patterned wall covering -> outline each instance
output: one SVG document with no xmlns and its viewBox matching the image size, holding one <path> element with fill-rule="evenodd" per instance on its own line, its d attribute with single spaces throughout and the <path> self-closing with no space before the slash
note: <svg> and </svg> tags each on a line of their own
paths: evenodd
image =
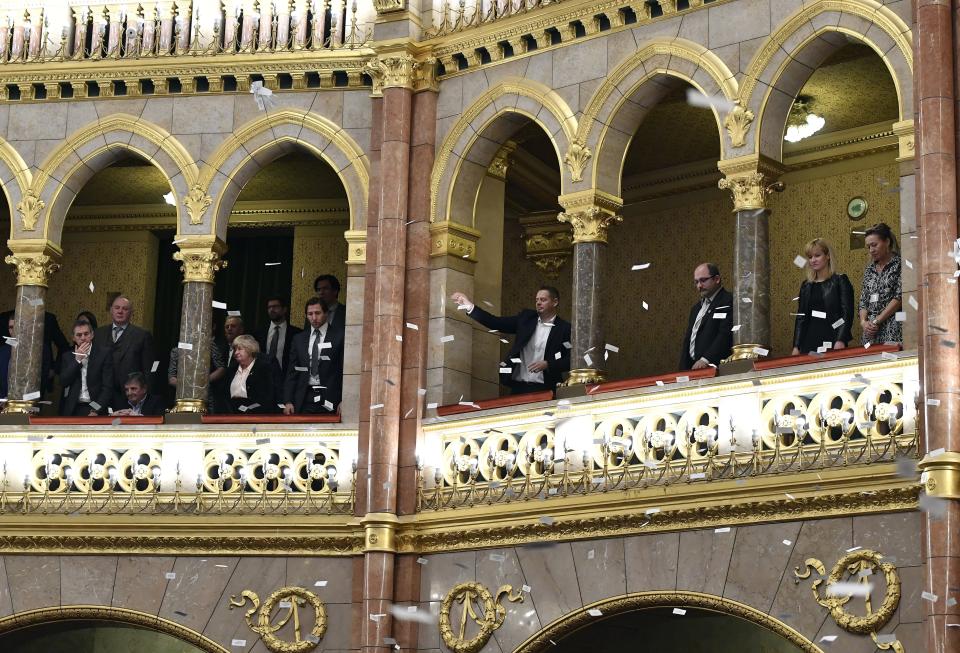
<svg viewBox="0 0 960 653">
<path fill-rule="evenodd" d="M 301 327 L 303 320 L 303 310 L 305 302 L 313 295 L 313 281 L 319 274 L 333 273 L 341 282 L 340 303 L 346 303 L 346 271 L 347 245 L 343 235 L 346 225 L 337 228 L 319 227 L 296 227 L 293 251 L 293 269 L 291 311 L 291 323 Z"/>
<path fill-rule="evenodd" d="M 645 212 L 642 206 L 628 207 L 624 223 L 613 228 L 606 262 L 604 291 L 605 341 L 620 348 L 605 364 L 609 379 L 669 372 L 676 368 L 689 309 L 698 298 L 692 285 L 693 269 L 701 261 L 711 259 L 720 265 L 728 290 L 733 288 L 732 270 L 734 253 L 732 203 L 727 193 L 718 191 L 674 208 Z M 863 248 L 851 252 L 849 232 L 885 219 L 899 234 L 899 195 L 889 189 L 897 187 L 897 168 L 891 151 L 888 162 L 879 164 L 875 158 L 860 160 L 865 169 L 843 172 L 822 168 L 823 178 L 794 181 L 786 175 L 787 190 L 771 199 L 770 256 L 772 271 L 772 356 L 789 354 L 792 346 L 794 299 L 804 274 L 792 262 L 807 241 L 816 236 L 827 238 L 837 249 L 837 269 L 848 274 L 858 296 L 867 255 Z M 506 315 L 532 305 L 532 298 L 543 279 L 534 265 L 524 259 L 519 227 L 515 219 L 505 222 L 504 259 L 513 276 L 504 275 L 503 310 Z M 561 316 L 569 320 L 572 268 L 568 262 L 556 284 L 567 301 L 561 305 Z M 853 222 L 845 215 L 848 200 L 861 194 L 871 206 L 863 221 Z M 630 271 L 633 264 L 652 263 L 645 271 Z M 649 310 L 641 306 L 646 300 Z"/>
<path fill-rule="evenodd" d="M 101 326 L 109 321 L 109 315 L 106 305 L 108 293 L 125 292 L 134 303 L 133 323 L 153 331 L 158 244 L 157 238 L 148 232 L 121 232 L 117 233 L 93 232 L 88 234 L 66 234 L 64 238 L 62 267 L 52 278 L 47 297 L 47 307 L 57 315 L 61 327 L 65 333 L 69 330 L 75 316 L 82 310 L 89 310 L 95 314 Z M 92 280 L 94 293 L 89 287 Z"/>
</svg>

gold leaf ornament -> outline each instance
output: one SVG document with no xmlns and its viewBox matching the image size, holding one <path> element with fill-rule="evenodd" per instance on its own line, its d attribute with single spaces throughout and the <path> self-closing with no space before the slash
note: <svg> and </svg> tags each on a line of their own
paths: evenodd
<svg viewBox="0 0 960 653">
<path fill-rule="evenodd" d="M 589 159 L 592 157 L 592 153 L 581 140 L 575 139 L 571 143 L 569 148 L 564 158 L 564 162 L 568 167 L 570 171 L 572 181 L 579 182 L 583 180 L 583 172 Z"/>
<path fill-rule="evenodd" d="M 731 144 L 735 148 L 739 148 L 744 146 L 746 142 L 746 136 L 755 117 L 754 113 L 750 110 L 743 107 L 738 99 L 724 120 L 724 126 L 727 131 Z"/>
<path fill-rule="evenodd" d="M 40 213 L 46 205 L 36 194 L 33 190 L 28 190 L 17 204 L 16 208 L 21 217 L 21 222 L 23 230 L 28 231 L 35 231 Z"/>
<path fill-rule="evenodd" d="M 188 212 L 190 224 L 195 225 L 202 224 L 205 211 L 212 204 L 212 198 L 206 192 L 200 184 L 197 183 L 192 186 L 190 190 L 184 198 L 184 205 Z"/>
<path fill-rule="evenodd" d="M 471 581 L 455 585 L 445 597 L 440 607 L 439 626 L 441 635 L 446 646 L 455 653 L 476 653 L 484 647 L 495 630 L 501 626 L 506 616 L 506 608 L 500 603 L 505 596 L 510 602 L 523 602 L 522 593 L 513 594 L 512 585 L 503 585 L 498 588 L 495 598 L 483 584 Z M 451 622 L 451 612 L 455 603 L 463 606 L 459 619 L 458 631 L 454 632 Z M 480 629 L 472 638 L 466 638 L 468 617 Z M 479 613 L 475 610 L 475 606 L 481 608 Z"/>
<path fill-rule="evenodd" d="M 327 618 L 324 604 L 315 594 L 303 588 L 297 587 L 283 587 L 271 594 L 261 607 L 258 595 L 254 591 L 247 590 L 241 591 L 241 598 L 231 595 L 229 608 L 242 607 L 249 601 L 253 606 L 243 615 L 249 628 L 260 636 L 262 642 L 271 653 L 308 653 L 318 646 L 327 629 Z M 299 608 L 309 605 L 313 608 L 315 623 L 306 639 L 301 639 L 301 627 L 299 613 Z M 294 626 L 294 641 L 290 642 L 279 638 L 274 634 L 289 623 L 292 617 Z M 287 613 L 276 624 L 271 624 L 271 616 L 278 606 L 280 610 L 287 609 Z M 259 612 L 256 622 L 252 620 L 259 607 Z"/>
</svg>

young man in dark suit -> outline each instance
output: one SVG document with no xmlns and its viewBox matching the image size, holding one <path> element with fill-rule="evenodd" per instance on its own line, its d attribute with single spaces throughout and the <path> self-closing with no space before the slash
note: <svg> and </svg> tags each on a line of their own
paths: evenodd
<svg viewBox="0 0 960 653">
<path fill-rule="evenodd" d="M 733 326 L 733 296 L 722 287 L 722 280 L 718 267 L 712 263 L 702 263 L 694 270 L 694 284 L 700 295 L 700 300 L 691 309 L 683 342 L 679 366 L 681 370 L 702 369 L 711 365 L 716 366 L 724 359 L 730 356 L 733 342 L 732 330 Z"/>
<path fill-rule="evenodd" d="M 302 330 L 289 323 L 289 304 L 285 299 L 279 296 L 269 297 L 266 303 L 267 313 L 270 321 L 268 326 L 258 331 L 255 337 L 259 344 L 261 353 L 274 357 L 280 367 L 281 378 L 285 378 L 291 351 L 291 346 L 293 339 Z"/>
<path fill-rule="evenodd" d="M 95 339 L 91 325 L 86 320 L 79 320 L 73 324 L 73 340 L 75 344 L 73 351 L 65 351 L 60 362 L 60 378 L 64 391 L 60 408 L 60 416 L 94 416 L 106 414 L 112 401 L 113 363 L 110 349 Z"/>
<path fill-rule="evenodd" d="M 149 379 L 155 359 L 151 332 L 131 324 L 133 311 L 132 302 L 126 297 L 120 294 L 111 304 L 112 323 L 98 328 L 95 334 L 95 341 L 111 345 L 113 362 L 113 404 L 123 405 L 125 401 L 124 386 L 132 373 L 138 372 L 144 375 L 145 379 Z"/>
<path fill-rule="evenodd" d="M 501 368 L 511 367 L 511 373 L 501 372 L 501 382 L 511 388 L 512 395 L 554 389 L 562 380 L 562 373 L 570 370 L 570 351 L 571 325 L 557 316 L 559 293 L 555 287 L 543 286 L 537 291 L 535 298 L 535 310 L 525 309 L 515 316 L 500 317 L 492 315 L 474 305 L 467 296 L 459 292 L 453 293 L 452 298 L 459 306 L 467 307 L 467 314 L 473 319 L 490 329 L 495 329 L 504 333 L 514 333 L 516 337 L 505 362 L 501 363 Z"/>
<path fill-rule="evenodd" d="M 344 332 L 326 323 L 328 313 L 325 302 L 315 297 L 307 301 L 305 312 L 309 329 L 301 332 L 294 337 L 289 365 L 284 385 L 284 415 L 304 414 L 335 413 L 341 400 L 342 386 Z"/>
</svg>

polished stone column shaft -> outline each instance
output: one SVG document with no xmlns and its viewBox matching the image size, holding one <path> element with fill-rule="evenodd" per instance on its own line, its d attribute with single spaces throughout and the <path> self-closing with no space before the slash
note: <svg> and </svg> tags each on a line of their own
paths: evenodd
<svg viewBox="0 0 960 653">
<path fill-rule="evenodd" d="M 960 475 L 960 363 L 954 343 L 960 338 L 960 303 L 953 273 L 958 265 L 951 255 L 957 235 L 957 164 L 956 90 L 960 73 L 957 65 L 958 45 L 955 40 L 957 1 L 918 0 L 915 4 L 915 99 L 919 116 L 916 124 L 918 176 L 917 183 L 918 213 L 917 217 L 922 270 L 920 339 L 922 383 L 920 410 L 923 428 L 921 467 L 926 471 L 925 493 L 944 499 L 943 511 L 924 511 L 922 537 L 925 576 L 923 588 L 938 598 L 921 602 L 928 651 L 960 651 L 960 629 L 950 626 L 960 621 L 960 606 L 947 603 L 960 583 Z M 931 458 L 929 452 L 939 449 L 946 452 Z"/>
<path fill-rule="evenodd" d="M 178 360 L 176 398 L 176 410 L 183 412 L 204 412 L 209 391 L 210 349 L 212 330 L 212 312 L 213 284 L 196 281 L 185 281 L 183 289 L 183 298 L 178 347 Z M 189 344 L 191 348 L 182 347 Z"/>
<path fill-rule="evenodd" d="M 38 399 L 42 384 L 41 374 L 42 369 L 45 308 L 44 303 L 47 288 L 36 285 L 22 285 L 17 287 L 17 297 L 14 321 L 15 342 L 11 342 L 12 347 L 8 379 L 8 399 L 10 412 L 21 412 L 17 408 L 19 401 L 24 402 L 21 407 L 26 408 L 28 404 L 34 404 Z"/>
<path fill-rule="evenodd" d="M 734 292 L 734 323 L 741 327 L 734 333 L 734 343 L 741 346 L 752 345 L 768 347 L 770 343 L 770 276 L 768 234 L 769 224 L 769 211 L 764 209 L 737 210 L 735 215 L 736 227 L 734 266 L 732 283 Z"/>
<path fill-rule="evenodd" d="M 602 288 L 602 270 L 607 244 L 603 242 L 578 242 L 573 245 L 573 287 L 569 307 L 572 325 L 571 342 L 571 369 L 588 368 L 599 370 L 602 365 L 605 346 L 602 330 L 600 297 Z"/>
</svg>

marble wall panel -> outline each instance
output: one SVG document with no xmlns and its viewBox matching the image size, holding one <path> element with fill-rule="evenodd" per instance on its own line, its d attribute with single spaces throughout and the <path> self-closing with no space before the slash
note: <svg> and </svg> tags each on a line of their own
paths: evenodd
<svg viewBox="0 0 960 653">
<path fill-rule="evenodd" d="M 10 555 L 5 557 L 4 562 L 6 573 L 6 581 L 9 587 L 14 612 L 21 612 L 33 609 L 59 605 L 61 588 L 61 559 L 57 556 L 24 556 Z"/>
<path fill-rule="evenodd" d="M 132 556 L 121 556 L 118 561 L 112 603 L 114 607 L 126 608 L 152 614 L 158 613 L 169 582 L 164 575 L 171 572 L 176 561 L 174 557 Z"/>
<path fill-rule="evenodd" d="M 60 605 L 110 605 L 112 601 L 118 565 L 118 558 L 114 556 L 78 556 L 70 559 L 69 564 L 61 564 L 61 588 Z"/>
</svg>

